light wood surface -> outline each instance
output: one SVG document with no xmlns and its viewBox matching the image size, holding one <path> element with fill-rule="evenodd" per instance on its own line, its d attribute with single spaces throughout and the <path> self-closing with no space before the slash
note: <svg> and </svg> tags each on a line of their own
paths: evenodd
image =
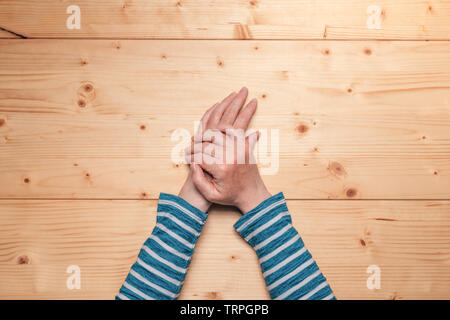
<svg viewBox="0 0 450 320">
<path fill-rule="evenodd" d="M 450 201 L 392 201 L 313 200 L 309 201 L 287 201 L 295 225 L 339 299 L 418 299 L 450 299 L 449 285 L 450 245 L 448 238 L 450 227 Z M 0 297 L 5 298 L 113 298 L 122 283 L 142 244 L 150 233 L 155 223 L 156 200 L 0 200 Z M 199 299 L 268 299 L 255 253 L 231 227 L 241 214 L 229 208 L 220 207 L 212 210 L 200 239 L 180 298 Z M 69 265 L 78 265 L 81 270 L 81 290 L 67 290 L 66 283 L 68 276 L 66 270 Z M 366 288 L 367 267 L 374 264 L 381 268 L 381 289 L 371 290 Z"/>
<path fill-rule="evenodd" d="M 240 85 L 248 85 L 251 96 L 259 98 L 259 108 L 251 127 L 257 129 L 279 130 L 280 162 L 277 174 L 263 177 L 273 192 L 283 190 L 289 199 L 320 199 L 339 198 L 370 199 L 449 199 L 450 185 L 450 42 L 375 42 L 209 41 L 171 41 L 1 40 L 0 45 L 0 120 L 0 170 L 4 183 L 0 184 L 0 198 L 157 198 L 159 191 L 178 193 L 188 169 L 171 161 L 171 151 L 178 142 L 170 140 L 173 131 L 180 128 L 193 132 L 194 124 L 208 107 Z"/>
<path fill-rule="evenodd" d="M 450 1 L 396 0 L 355 0 L 351 1 L 329 0 L 192 0 L 104 0 L 100 1 L 78 0 L 74 2 L 47 0 L 1 0 L 0 5 L 0 26 L 25 37 L 34 38 L 89 38 L 198 39 L 415 39 L 450 39 Z M 77 4 L 81 11 L 81 29 L 72 31 L 66 27 L 66 21 L 69 16 L 66 12 L 67 6 Z M 366 21 L 373 16 L 369 7 L 374 5 L 378 7 L 379 24 Z M 367 26 L 376 26 L 380 29 L 372 29 Z"/>
<path fill-rule="evenodd" d="M 450 299 L 450 41 L 450 0 L 432 1 L 413 0 L 353 1 L 323 0 L 104 0 L 98 1 L 0 0 L 0 299 L 113 299 L 155 222 L 156 200 L 160 192 L 178 193 L 187 173 L 187 167 L 170 161 L 171 149 L 179 142 L 170 140 L 176 129 L 194 130 L 194 122 L 216 101 L 244 84 L 260 104 L 251 128 L 279 132 L 279 171 L 262 177 L 271 192 L 284 191 L 296 226 L 339 299 Z M 255 253 L 231 228 L 240 214 L 231 208 L 214 207 L 199 241 L 182 293 L 181 299 L 268 299 Z M 81 30 L 68 30 L 66 7 L 76 4 L 81 8 Z M 67 290 L 68 265 L 81 266 L 81 290 Z M 369 290 L 366 285 L 368 265 L 381 267 L 381 289 Z M 367 10 L 374 4 L 381 12 L 377 30 Z"/>
</svg>

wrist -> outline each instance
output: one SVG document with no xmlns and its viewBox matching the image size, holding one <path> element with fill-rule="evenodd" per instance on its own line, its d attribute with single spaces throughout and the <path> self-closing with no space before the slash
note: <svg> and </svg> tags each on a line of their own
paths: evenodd
<svg viewBox="0 0 450 320">
<path fill-rule="evenodd" d="M 265 200 L 271 197 L 272 196 L 265 186 L 264 183 L 256 188 L 253 189 L 248 192 L 242 193 L 242 195 L 241 199 L 236 205 L 239 210 L 244 214 L 256 207 Z"/>
<path fill-rule="evenodd" d="M 198 191 L 189 175 L 189 176 L 185 182 L 178 195 L 178 196 L 186 201 L 193 206 L 206 213 L 209 209 L 211 205 L 211 202 L 210 202 L 204 198 L 202 194 Z"/>
</svg>

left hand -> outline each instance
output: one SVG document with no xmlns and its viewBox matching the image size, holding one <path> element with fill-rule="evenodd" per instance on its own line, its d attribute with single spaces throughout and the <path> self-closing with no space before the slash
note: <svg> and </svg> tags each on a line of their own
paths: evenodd
<svg viewBox="0 0 450 320">
<path fill-rule="evenodd" d="M 178 195 L 181 198 L 185 200 L 190 204 L 197 208 L 203 212 L 207 212 L 211 206 L 211 202 L 204 198 L 202 194 L 197 189 L 193 182 L 192 175 L 192 170 L 189 170 L 189 174 L 187 178 Z"/>
</svg>

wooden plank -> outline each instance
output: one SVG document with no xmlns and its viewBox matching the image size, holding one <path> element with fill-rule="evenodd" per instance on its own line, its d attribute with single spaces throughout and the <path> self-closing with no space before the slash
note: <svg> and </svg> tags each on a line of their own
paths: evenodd
<svg viewBox="0 0 450 320">
<path fill-rule="evenodd" d="M 450 39 L 450 0 L 429 2 L 420 0 L 386 0 L 382 1 L 364 0 L 356 0 L 343 2 L 338 0 L 319 0 L 315 1 L 299 0 L 176 0 L 169 1 L 163 0 L 119 0 L 97 1 L 79 0 L 74 3 L 59 1 L 2 0 L 0 4 L 0 22 L 3 27 L 30 38 L 65 38 L 74 37 L 97 38 L 196 39 Z M 66 13 L 67 8 L 74 4 L 79 5 L 81 12 L 81 28 L 72 30 L 66 28 L 66 21 L 70 15 Z M 377 6 L 377 12 L 370 9 L 373 5 Z"/>
<path fill-rule="evenodd" d="M 155 224 L 156 200 L 1 200 L 0 208 L 0 299 L 24 298 L 29 299 L 68 299 L 75 298 L 98 299 L 111 299 L 118 290 L 139 250 Z M 294 223 L 339 299 L 449 299 L 450 245 L 450 201 L 366 201 L 310 200 L 288 202 Z M 268 299 L 257 260 L 253 250 L 233 230 L 232 225 L 239 217 L 239 213 L 227 207 L 215 207 L 211 212 L 196 249 L 181 297 L 183 299 Z M 66 286 L 67 275 L 66 270 L 69 265 L 78 265 L 81 269 L 81 290 L 68 290 Z M 378 265 L 381 270 L 381 289 L 369 290 L 366 286 L 368 265 Z"/>
<path fill-rule="evenodd" d="M 315 199 L 342 198 L 365 199 L 450 199 L 450 42 L 269 41 L 213 41 L 1 40 L 0 48 L 0 198 L 156 198 L 160 191 L 177 193 L 187 172 L 186 168 L 171 161 L 171 152 L 178 142 L 171 140 L 172 133 L 181 127 L 193 133 L 194 123 L 208 107 L 232 90 L 247 84 L 251 96 L 259 98 L 259 109 L 252 124 L 253 128 L 279 131 L 279 171 L 263 177 L 272 192 L 284 191 L 289 199 Z"/>
</svg>

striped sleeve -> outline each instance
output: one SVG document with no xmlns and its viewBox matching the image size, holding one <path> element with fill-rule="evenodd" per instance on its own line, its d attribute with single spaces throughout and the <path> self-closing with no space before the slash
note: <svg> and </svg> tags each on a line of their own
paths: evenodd
<svg viewBox="0 0 450 320">
<path fill-rule="evenodd" d="M 276 300 L 323 300 L 336 299 L 329 285 L 309 252 L 305 247 L 301 238 L 293 226 L 283 194 L 279 193 L 264 201 L 255 208 L 242 216 L 234 225 L 236 230 L 256 251 L 270 297 Z"/>
<path fill-rule="evenodd" d="M 132 266 L 116 298 L 118 300 L 169 300 L 176 299 L 180 293 L 196 242 L 208 215 L 177 196 L 161 193 L 158 204 L 156 225 L 140 251 L 136 261 Z"/>
</svg>

